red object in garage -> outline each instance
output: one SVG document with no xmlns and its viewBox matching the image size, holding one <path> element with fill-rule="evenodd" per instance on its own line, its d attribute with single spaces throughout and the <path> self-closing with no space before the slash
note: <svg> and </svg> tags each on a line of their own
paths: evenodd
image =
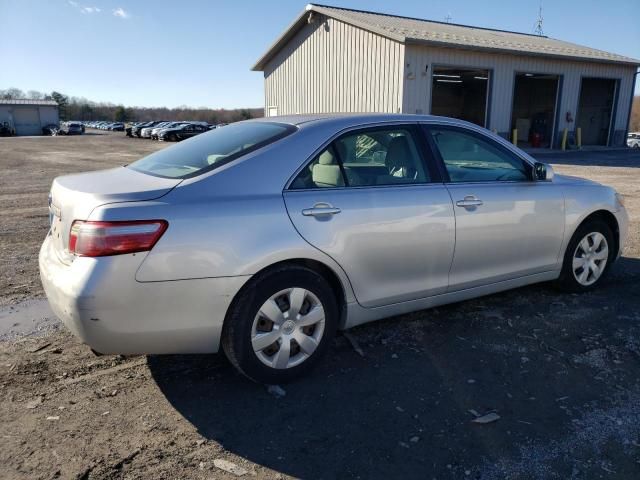
<svg viewBox="0 0 640 480">
<path fill-rule="evenodd" d="M 542 135 L 539 133 L 533 133 L 531 136 L 531 146 L 534 148 L 540 148 L 542 139 Z"/>
</svg>

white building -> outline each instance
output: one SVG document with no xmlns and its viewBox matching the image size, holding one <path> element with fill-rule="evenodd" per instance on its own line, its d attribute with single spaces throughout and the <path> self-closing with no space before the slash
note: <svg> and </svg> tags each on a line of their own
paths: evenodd
<svg viewBox="0 0 640 480">
<path fill-rule="evenodd" d="M 43 127 L 50 124 L 58 125 L 59 119 L 58 104 L 52 100 L 36 100 L 24 99 L 0 100 L 0 125 L 6 122 L 14 129 L 17 135 L 41 135 Z"/>
<path fill-rule="evenodd" d="M 265 116 L 333 112 L 365 112 L 422 113 L 462 118 L 497 132 L 508 139 L 515 128 L 520 142 L 547 147 L 556 147 L 565 128 L 572 137 L 580 126 L 583 145 L 624 145 L 628 128 L 635 78 L 639 60 L 543 36 L 402 17 L 379 13 L 316 5 L 309 5 L 256 63 L 252 70 L 265 72 Z"/>
</svg>

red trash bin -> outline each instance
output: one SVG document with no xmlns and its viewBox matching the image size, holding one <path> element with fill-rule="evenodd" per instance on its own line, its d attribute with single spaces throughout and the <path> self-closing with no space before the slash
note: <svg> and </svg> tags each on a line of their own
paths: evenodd
<svg viewBox="0 0 640 480">
<path fill-rule="evenodd" d="M 531 137 L 531 146 L 534 148 L 540 148 L 542 139 L 542 135 L 539 133 L 533 133 Z"/>
</svg>

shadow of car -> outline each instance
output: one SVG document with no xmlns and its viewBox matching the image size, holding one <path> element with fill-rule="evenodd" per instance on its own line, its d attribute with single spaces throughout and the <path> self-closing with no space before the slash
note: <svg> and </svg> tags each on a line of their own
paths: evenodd
<svg viewBox="0 0 640 480">
<path fill-rule="evenodd" d="M 640 296 L 629 295 L 640 278 L 640 259 L 624 258 L 601 290 L 569 299 L 542 284 L 378 322 L 350 330 L 365 353 L 361 357 L 343 335 L 335 339 L 331 355 L 308 376 L 284 387 L 286 396 L 275 397 L 265 387 L 247 381 L 220 355 L 148 356 L 148 365 L 154 380 L 171 405 L 206 438 L 221 444 L 226 450 L 252 462 L 297 478 L 485 478 L 486 471 L 495 472 L 490 478 L 513 478 L 494 471 L 496 463 L 527 465 L 526 451 L 544 450 L 548 445 L 568 445 L 572 455 L 541 459 L 542 466 L 549 462 L 559 478 L 571 477 L 573 458 L 590 458 L 590 440 L 570 441 L 589 417 L 583 407 L 595 404 L 602 406 L 612 402 L 607 381 L 594 379 L 593 367 L 572 360 L 585 352 L 587 332 L 617 351 L 624 351 L 624 334 L 636 327 L 623 317 L 609 315 L 603 323 L 603 305 L 617 306 L 629 313 L 640 308 Z M 473 423 L 474 416 L 496 411 L 501 419 L 487 426 Z M 624 369 L 638 363 L 632 352 L 620 353 L 617 361 L 624 361 Z M 622 375 L 636 378 L 636 367 Z M 613 441 L 606 455 L 618 448 Z"/>
</svg>

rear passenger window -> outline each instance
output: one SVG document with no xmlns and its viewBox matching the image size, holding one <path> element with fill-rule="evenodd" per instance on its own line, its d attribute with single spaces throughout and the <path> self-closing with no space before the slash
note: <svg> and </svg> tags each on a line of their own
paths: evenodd
<svg viewBox="0 0 640 480">
<path fill-rule="evenodd" d="M 373 129 L 342 137 L 335 142 L 335 148 L 342 163 L 347 180 L 349 186 L 365 186 L 407 184 L 424 183 L 429 181 L 415 141 L 410 131 L 406 129 L 397 128 L 395 129 Z"/>
<path fill-rule="evenodd" d="M 301 171 L 292 183 L 290 187 L 292 189 L 329 188 L 343 187 L 345 184 L 342 169 L 335 154 L 332 145 L 322 152 L 307 166 Z"/>
<path fill-rule="evenodd" d="M 291 189 L 307 189 L 311 188 L 372 186 L 427 183 L 430 179 L 426 171 L 412 132 L 405 128 L 382 129 L 376 128 L 346 135 L 333 142 L 333 144 L 314 159 L 309 166 L 304 168 L 291 184 Z"/>
</svg>

